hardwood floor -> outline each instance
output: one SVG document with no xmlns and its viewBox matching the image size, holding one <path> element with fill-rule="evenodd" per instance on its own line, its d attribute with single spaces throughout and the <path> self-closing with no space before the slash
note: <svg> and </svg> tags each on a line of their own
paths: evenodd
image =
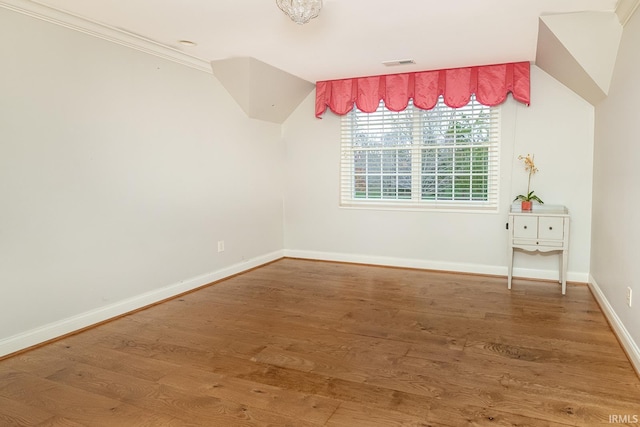
<svg viewBox="0 0 640 427">
<path fill-rule="evenodd" d="M 490 425 L 502 426 L 611 425 L 609 421 L 630 420 L 640 415 L 640 382 L 586 285 L 569 285 L 564 297 L 556 284 L 515 279 L 513 290 L 506 290 L 506 279 L 401 269 L 284 259 L 173 300 L 0 362 L 0 425 L 61 426 L 441 426 Z"/>
</svg>

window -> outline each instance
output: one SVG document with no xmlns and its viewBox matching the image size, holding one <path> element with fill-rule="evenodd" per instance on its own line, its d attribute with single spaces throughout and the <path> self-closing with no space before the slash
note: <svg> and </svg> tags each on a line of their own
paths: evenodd
<svg viewBox="0 0 640 427">
<path fill-rule="evenodd" d="M 446 106 L 441 99 L 433 110 L 419 110 L 411 102 L 405 111 L 395 112 L 386 109 L 382 101 L 376 113 L 363 113 L 355 108 L 342 119 L 341 205 L 346 206 L 413 208 L 497 209 L 498 176 L 499 107 L 490 107 L 480 104 L 473 96 L 468 105 L 456 109 Z"/>
</svg>

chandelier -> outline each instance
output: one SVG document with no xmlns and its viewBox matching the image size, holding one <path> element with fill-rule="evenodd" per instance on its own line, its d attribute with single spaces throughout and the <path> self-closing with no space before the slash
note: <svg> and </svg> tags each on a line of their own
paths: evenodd
<svg viewBox="0 0 640 427">
<path fill-rule="evenodd" d="M 301 25 L 306 23 L 318 16 L 322 7 L 322 0 L 275 0 L 279 8 L 296 23 Z"/>
</svg>

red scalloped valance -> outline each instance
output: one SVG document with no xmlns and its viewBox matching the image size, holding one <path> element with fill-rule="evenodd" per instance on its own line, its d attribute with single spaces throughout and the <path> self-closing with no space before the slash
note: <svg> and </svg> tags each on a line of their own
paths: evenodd
<svg viewBox="0 0 640 427">
<path fill-rule="evenodd" d="M 472 94 L 476 94 L 476 99 L 484 105 L 493 106 L 503 103 L 510 91 L 515 99 L 529 106 L 530 100 L 530 62 L 513 63 L 400 74 L 316 82 L 316 117 L 320 117 L 328 106 L 331 111 L 339 115 L 344 115 L 353 109 L 354 103 L 362 112 L 374 112 L 378 108 L 380 100 L 384 100 L 386 107 L 393 111 L 403 111 L 411 98 L 416 107 L 427 110 L 434 108 L 438 100 L 439 96 L 443 96 L 445 104 L 453 108 L 458 108 L 467 104 Z"/>
</svg>

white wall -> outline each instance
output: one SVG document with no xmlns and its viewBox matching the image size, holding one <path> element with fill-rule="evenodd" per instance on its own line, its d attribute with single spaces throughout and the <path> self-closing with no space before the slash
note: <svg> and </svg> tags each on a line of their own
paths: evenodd
<svg viewBox="0 0 640 427">
<path fill-rule="evenodd" d="M 410 266 L 507 275 L 507 233 L 505 226 L 509 206 L 515 196 L 526 191 L 527 174 L 517 158 L 519 154 L 534 153 L 540 172 L 533 177 L 532 188 L 548 204 L 566 204 L 572 216 L 568 279 L 587 282 L 589 269 L 590 222 L 593 138 L 593 107 L 533 65 L 531 106 L 527 107 L 510 99 L 503 105 L 500 209 L 498 213 L 459 213 L 424 211 L 420 212 L 339 208 L 340 118 L 327 112 L 321 121 L 314 118 L 314 95 L 309 96 L 283 125 L 287 161 L 285 204 L 285 253 L 294 256 Z M 528 277 L 557 278 L 558 255 L 529 255 L 517 253 L 514 274 Z"/>
<path fill-rule="evenodd" d="M 640 371 L 640 276 L 639 248 L 640 236 L 640 200 L 637 196 L 637 186 L 640 181 L 640 170 L 639 166 L 640 148 L 638 101 L 640 97 L 640 62 L 637 57 L 640 44 L 640 13 L 635 13 L 625 26 L 608 97 L 597 106 L 595 118 L 595 153 L 591 267 L 592 285 L 619 336 L 636 367 Z M 634 295 L 633 307 L 628 307 L 626 301 L 626 287 L 632 287 Z"/>
<path fill-rule="evenodd" d="M 242 268 L 283 255 L 282 195 L 284 156 L 280 125 L 249 119 L 212 75 L 0 8 L 0 26 L 5 37 L 0 38 L 0 269 L 0 356 L 55 336 L 188 289 Z M 225 240 L 226 252 L 217 253 L 217 240 Z"/>
</svg>

